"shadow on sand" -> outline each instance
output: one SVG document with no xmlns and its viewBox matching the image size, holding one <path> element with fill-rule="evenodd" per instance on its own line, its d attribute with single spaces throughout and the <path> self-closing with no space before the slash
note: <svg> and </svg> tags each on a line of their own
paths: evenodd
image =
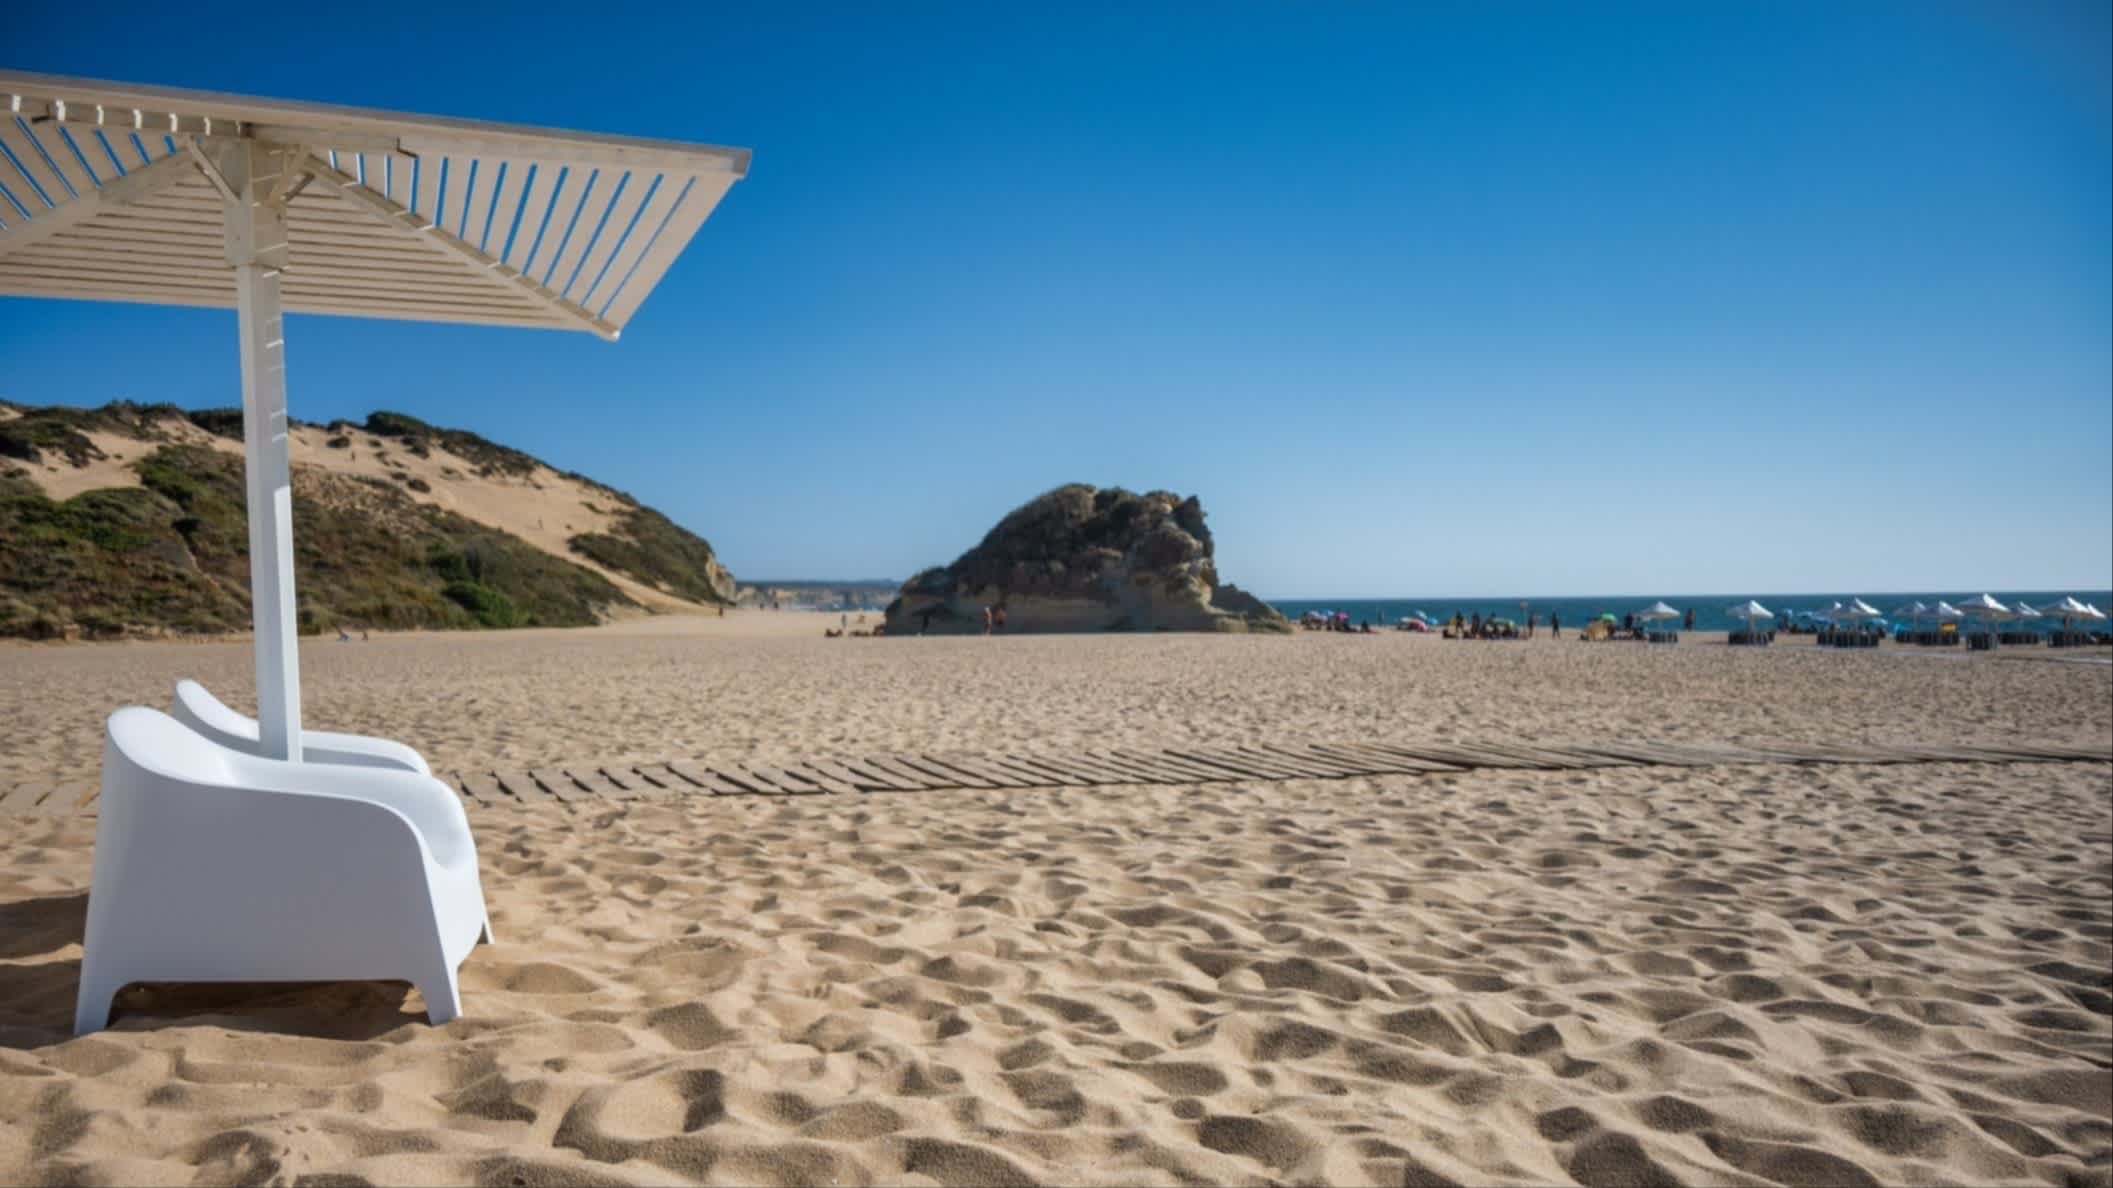
<svg viewBox="0 0 2113 1188">
<path fill-rule="evenodd" d="M 201 1026 L 352 1041 L 370 1040 L 406 1024 L 424 1024 L 423 1004 L 406 982 L 323 983 L 134 983 L 117 994 L 109 1030 L 123 1032 L 178 1026 Z M 31 1050 L 71 1040 L 88 894 L 74 893 L 0 903 L 0 1049 Z"/>
</svg>

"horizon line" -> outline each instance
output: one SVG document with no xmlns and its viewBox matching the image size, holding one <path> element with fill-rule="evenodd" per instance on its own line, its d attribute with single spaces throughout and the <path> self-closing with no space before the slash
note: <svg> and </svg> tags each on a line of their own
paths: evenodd
<svg viewBox="0 0 2113 1188">
<path fill-rule="evenodd" d="M 1854 597 L 1929 593 L 1954 589 L 1989 593 L 2004 590 L 2022 594 L 2065 593 L 2102 594 L 2113 595 L 2113 585 L 2086 585 L 2065 586 L 2012 586 L 1992 585 L 1975 587 L 1938 585 L 1887 590 L 1869 587 L 1852 587 L 1839 594 L 1828 591 L 1769 591 L 1743 590 L 1657 593 L 1617 592 L 1549 595 L 1491 594 L 1401 594 L 1265 595 L 1264 601 L 1415 601 L 1419 599 L 1434 601 L 1514 601 L 1659 598 L 1757 598 Z M 1863 594 L 1847 592 L 1861 589 Z"/>
</svg>

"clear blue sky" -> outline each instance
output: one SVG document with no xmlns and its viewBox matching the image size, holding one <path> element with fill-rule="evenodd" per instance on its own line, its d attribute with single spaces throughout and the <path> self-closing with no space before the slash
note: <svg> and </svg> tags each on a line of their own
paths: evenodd
<svg viewBox="0 0 2113 1188">
<path fill-rule="evenodd" d="M 897 5 L 653 8 L 286 5 L 205 14 L 106 1 L 87 24 L 61 4 L 24 5 L 0 57 L 13 68 L 722 143 L 753 148 L 755 163 L 615 346 L 579 334 L 301 317 L 288 326 L 293 412 L 316 421 L 388 407 L 479 432 L 622 487 L 706 535 L 742 577 L 895 576 L 950 559 L 1024 498 L 1069 480 L 1200 493 L 1228 576 L 1269 596 L 2113 587 L 2113 116 L 2104 0 L 1955 3 Z M 0 298 L 0 396 L 26 402 L 237 401 L 233 313 Z"/>
</svg>

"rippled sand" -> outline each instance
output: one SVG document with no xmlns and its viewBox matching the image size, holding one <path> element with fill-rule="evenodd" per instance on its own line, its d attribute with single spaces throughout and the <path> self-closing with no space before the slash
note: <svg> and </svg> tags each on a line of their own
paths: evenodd
<svg viewBox="0 0 2113 1188">
<path fill-rule="evenodd" d="M 2022 736 L 2071 743 L 2113 737 L 2113 665 L 1823 650 L 1795 643 L 1759 652 L 1692 640 L 1677 647 L 1548 640 L 1490 644 L 1405 635 L 968 637 L 821 639 L 836 616 L 747 612 L 720 619 L 659 618 L 598 629 L 378 636 L 368 643 L 303 642 L 305 716 L 312 727 L 378 734 L 413 743 L 442 771 L 697 758 L 760 762 L 910 749 L 982 751 L 1011 745 L 1152 747 L 1243 742 L 1257 737 L 1582 740 L 1598 736 L 1735 741 L 1995 741 Z M 0 785 L 94 778 L 104 716 L 123 703 L 166 706 L 177 678 L 195 677 L 237 706 L 254 698 L 248 643 L 0 647 Z"/>
<path fill-rule="evenodd" d="M 92 838 L 90 822 L 14 821 L 0 843 L 0 1182 L 938 1183 L 2113 1183 L 2113 766 L 2076 764 L 1505 772 L 1213 786 L 710 800 L 473 811 L 498 940 L 463 967 L 466 1017 L 433 1029 L 407 986 L 139 987 L 125 993 L 110 1032 L 68 1039 Z M 309 697 L 317 715 L 415 738 L 443 764 L 685 753 L 755 757 L 1095 738 L 1150 745 L 1272 734 L 1583 738 L 1594 728 L 1672 737 L 1721 721 L 1724 738 L 1929 738 L 1929 707 L 1956 707 L 1959 737 L 2106 738 L 2108 674 L 2096 666 L 1534 644 L 1516 648 L 1394 639 L 863 640 L 714 636 L 633 629 L 314 646 Z M 242 648 L 157 645 L 0 653 L 0 702 L 12 711 L 150 699 L 178 671 L 233 688 Z M 70 763 L 87 733 L 38 721 L 40 757 L 8 744 L 9 771 L 34 774 Z"/>
</svg>

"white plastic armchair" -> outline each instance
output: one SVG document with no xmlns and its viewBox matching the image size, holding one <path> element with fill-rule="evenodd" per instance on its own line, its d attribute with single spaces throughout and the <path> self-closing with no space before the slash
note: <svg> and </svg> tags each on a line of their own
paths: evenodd
<svg viewBox="0 0 2113 1188">
<path fill-rule="evenodd" d="M 305 762 L 370 767 L 394 768 L 428 776 L 431 771 L 425 759 L 412 747 L 389 739 L 303 729 L 302 734 L 303 758 Z M 178 680 L 171 715 L 197 732 L 229 748 L 254 756 L 261 751 L 259 723 L 224 704 L 195 680 Z"/>
<path fill-rule="evenodd" d="M 121 708 L 109 720 L 75 1026 L 78 1035 L 104 1028 L 115 992 L 130 982 L 406 980 L 421 990 L 432 1023 L 444 1023 L 460 1014 L 457 968 L 480 939 L 491 940 L 475 850 L 461 802 L 444 783 L 411 772 L 263 759 L 223 747 L 156 710 Z"/>
</svg>

